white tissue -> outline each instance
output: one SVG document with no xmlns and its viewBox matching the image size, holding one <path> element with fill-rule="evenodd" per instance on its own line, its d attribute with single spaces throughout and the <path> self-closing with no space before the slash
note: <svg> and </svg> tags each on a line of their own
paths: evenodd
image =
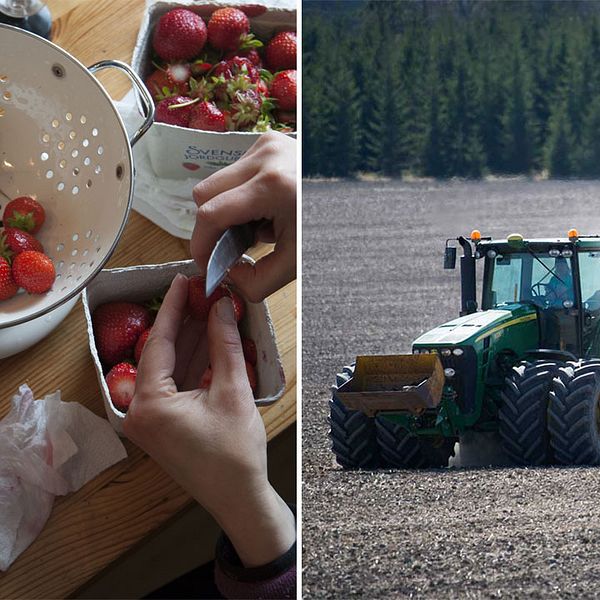
<svg viewBox="0 0 600 600">
<path fill-rule="evenodd" d="M 24 384 L 13 398 L 11 411 L 0 423 L 0 570 L 6 570 L 40 533 L 50 514 L 54 497 L 77 490 L 104 470 L 127 456 L 123 445 L 109 423 L 76 402 L 61 402 L 59 391 L 35 402 L 31 389 Z"/>
</svg>

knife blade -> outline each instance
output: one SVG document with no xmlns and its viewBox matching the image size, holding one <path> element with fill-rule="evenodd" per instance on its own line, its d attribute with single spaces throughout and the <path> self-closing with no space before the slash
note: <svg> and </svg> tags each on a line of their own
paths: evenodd
<svg viewBox="0 0 600 600">
<path fill-rule="evenodd" d="M 247 224 L 233 226 L 226 230 L 216 244 L 212 252 L 208 263 L 206 281 L 206 297 L 210 296 L 225 277 L 231 267 L 236 264 L 248 248 L 250 248 L 254 243 L 256 231 L 265 221 L 255 221 Z"/>
</svg>

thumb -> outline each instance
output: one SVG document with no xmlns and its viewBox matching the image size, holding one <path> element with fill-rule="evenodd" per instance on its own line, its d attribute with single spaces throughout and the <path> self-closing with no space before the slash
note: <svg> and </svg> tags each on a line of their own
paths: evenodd
<svg viewBox="0 0 600 600">
<path fill-rule="evenodd" d="M 222 298 L 212 306 L 209 316 L 208 325 L 208 335 L 209 355 L 212 374 L 211 391 L 215 391 L 220 402 L 230 399 L 234 400 L 249 393 L 252 397 L 246 373 L 245 362 L 237 323 L 234 314 L 232 302 L 229 298 Z"/>
</svg>

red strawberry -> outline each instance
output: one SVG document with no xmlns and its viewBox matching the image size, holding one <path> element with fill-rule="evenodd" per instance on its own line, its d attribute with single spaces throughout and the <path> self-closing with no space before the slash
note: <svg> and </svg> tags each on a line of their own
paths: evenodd
<svg viewBox="0 0 600 600">
<path fill-rule="evenodd" d="M 199 385 L 199 389 L 207 389 L 210 387 L 212 380 L 212 371 L 210 366 L 208 366 L 204 372 L 201 378 Z"/>
<path fill-rule="evenodd" d="M 175 63 L 167 66 L 166 73 L 168 79 L 173 86 L 176 86 L 180 89 L 189 89 L 188 83 L 192 73 L 191 66 L 187 63 Z"/>
<path fill-rule="evenodd" d="M 134 359 L 136 363 L 139 363 L 142 353 L 143 349 L 150 334 L 152 328 L 149 328 L 143 332 L 138 339 L 135 346 L 134 351 Z"/>
<path fill-rule="evenodd" d="M 276 74 L 271 83 L 271 96 L 279 102 L 279 109 L 286 111 L 292 111 L 296 109 L 296 70 L 286 70 Z"/>
<path fill-rule="evenodd" d="M 7 227 L 0 235 L 0 255 L 4 255 L 7 251 L 11 256 L 16 255 L 26 250 L 33 250 L 44 253 L 44 249 L 41 243 L 34 237 L 25 231 L 19 229 Z"/>
<path fill-rule="evenodd" d="M 161 17 L 155 28 L 152 42 L 154 50 L 161 58 L 167 62 L 192 59 L 200 53 L 204 47 L 207 37 L 207 31 L 205 23 L 198 15 L 187 9 L 179 8 L 170 11 Z"/>
<path fill-rule="evenodd" d="M 188 288 L 188 305 L 191 315 L 196 318 L 202 320 L 207 320 L 212 304 L 227 294 L 227 290 L 224 286 L 220 286 L 207 298 L 205 292 L 206 281 L 204 277 L 198 275 L 190 278 Z"/>
<path fill-rule="evenodd" d="M 175 96 L 175 97 L 163 99 L 156 106 L 155 117 L 155 121 L 188 128 L 193 106 L 198 100 L 182 96 Z"/>
<path fill-rule="evenodd" d="M 106 381 L 112 403 L 115 407 L 122 412 L 127 412 L 134 395 L 137 372 L 136 367 L 129 363 L 125 362 L 121 362 L 112 367 L 106 376 Z"/>
<path fill-rule="evenodd" d="M 212 73 L 212 75 L 216 77 L 223 76 L 224 80 L 227 81 L 234 79 L 241 75 L 245 76 L 251 83 L 258 83 L 260 80 L 260 73 L 254 64 L 247 58 L 241 57 L 237 55 L 228 60 L 219 62 L 215 67 Z"/>
<path fill-rule="evenodd" d="M 51 259 L 41 252 L 31 250 L 27 250 L 18 254 L 14 259 L 12 265 L 12 270 L 14 281 L 18 286 L 23 288 L 28 292 L 34 294 L 41 294 L 47 292 L 53 285 L 55 278 L 55 269 Z"/>
<path fill-rule="evenodd" d="M 232 290 L 230 288 L 229 293 L 233 306 L 234 313 L 236 321 L 239 323 L 244 316 L 245 312 L 245 303 L 241 296 Z"/>
<path fill-rule="evenodd" d="M 270 40 L 265 49 L 265 56 L 267 64 L 270 70 L 274 72 L 289 69 L 296 69 L 297 65 L 296 51 L 297 45 L 296 33 L 292 31 L 284 31 L 278 33 Z"/>
<path fill-rule="evenodd" d="M 146 86 L 150 92 L 155 102 L 159 101 L 172 96 L 183 95 L 188 91 L 186 84 L 180 88 L 172 83 L 169 79 L 165 70 L 161 69 L 156 69 L 145 81 Z"/>
<path fill-rule="evenodd" d="M 19 286 L 15 283 L 10 265 L 5 258 L 0 257 L 0 300 L 6 300 L 12 297 L 17 293 Z"/>
<path fill-rule="evenodd" d="M 224 132 L 226 128 L 225 114 L 212 102 L 204 101 L 193 107 L 190 117 L 189 124 L 190 128 L 209 131 Z"/>
<path fill-rule="evenodd" d="M 228 7 L 214 11 L 208 23 L 208 39 L 210 44 L 215 48 L 222 50 L 235 50 L 240 46 L 244 38 L 250 32 L 250 23 L 248 18 L 245 13 L 240 10 L 235 8 Z"/>
<path fill-rule="evenodd" d="M 152 320 L 150 311 L 144 306 L 129 302 L 111 302 L 100 305 L 94 312 L 92 318 L 96 343 L 100 358 L 105 365 L 110 367 L 132 356 L 134 347 L 141 334 L 150 327 Z"/>
<path fill-rule="evenodd" d="M 225 60 L 230 60 L 236 57 L 246 58 L 257 68 L 262 68 L 262 60 L 260 55 L 255 48 L 249 48 L 230 52 L 225 56 Z"/>
<path fill-rule="evenodd" d="M 257 350 L 256 345 L 254 341 L 248 338 L 242 338 L 241 342 L 242 342 L 243 353 L 245 358 L 248 362 L 254 366 L 256 366 L 257 362 Z"/>
<path fill-rule="evenodd" d="M 3 215 L 3 221 L 5 226 L 18 228 L 33 234 L 37 233 L 45 221 L 45 211 L 41 204 L 33 198 L 29 196 L 23 196 L 14 199 L 6 205 Z"/>
<path fill-rule="evenodd" d="M 285 123 L 296 124 L 296 111 L 289 111 L 277 110 L 275 113 L 276 120 L 281 123 Z"/>
<path fill-rule="evenodd" d="M 256 390 L 257 384 L 257 379 L 256 372 L 254 366 L 247 361 L 245 361 L 246 370 L 250 386 L 253 392 L 257 391 Z"/>
</svg>

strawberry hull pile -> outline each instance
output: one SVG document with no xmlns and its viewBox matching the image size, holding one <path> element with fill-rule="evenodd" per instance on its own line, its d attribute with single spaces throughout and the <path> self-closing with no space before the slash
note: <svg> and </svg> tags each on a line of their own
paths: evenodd
<svg viewBox="0 0 600 600">
<path fill-rule="evenodd" d="M 137 365 L 141 358 L 144 346 L 150 334 L 156 313 L 160 306 L 160 301 L 153 300 L 146 304 L 130 302 L 107 302 L 98 306 L 92 314 L 92 323 L 96 347 L 112 402 L 115 408 L 122 412 L 127 412 L 135 391 L 135 381 L 137 374 Z M 202 321 L 206 321 L 213 303 L 225 296 L 229 296 L 232 301 L 237 322 L 241 323 L 246 311 L 245 302 L 237 293 L 228 286 L 222 284 L 208 299 L 205 294 L 205 278 L 198 276 L 189 277 L 188 312 L 192 318 Z M 253 393 L 256 389 L 257 381 L 256 374 L 257 352 L 255 343 L 248 338 L 242 338 L 247 374 Z M 199 381 L 199 388 L 209 388 L 212 376 L 209 365 Z"/>
<path fill-rule="evenodd" d="M 2 214 L 2 229 L 0 229 L 0 301 L 8 300 L 16 295 L 21 288 L 30 294 L 43 294 L 49 291 L 54 283 L 56 274 L 53 262 L 45 253 L 43 246 L 35 236 L 39 232 L 45 221 L 45 212 L 43 206 L 36 200 L 29 196 L 21 196 L 8 202 Z"/>
<path fill-rule="evenodd" d="M 215 9 L 206 19 L 186 8 L 175 8 L 161 16 L 151 36 L 153 70 L 144 80 L 156 104 L 156 121 L 186 128 L 215 132 L 239 131 L 262 132 L 272 129 L 288 132 L 294 131 L 296 120 L 296 32 L 289 30 L 276 32 L 270 39 L 261 41 L 252 32 L 249 18 L 266 9 L 248 6 L 240 9 L 229 7 Z"/>
</svg>

